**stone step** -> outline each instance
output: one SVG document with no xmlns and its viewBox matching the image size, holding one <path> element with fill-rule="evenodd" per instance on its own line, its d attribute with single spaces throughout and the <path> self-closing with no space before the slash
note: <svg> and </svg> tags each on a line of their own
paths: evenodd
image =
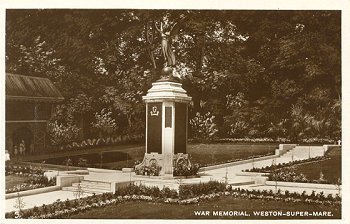
<svg viewBox="0 0 350 224">
<path fill-rule="evenodd" d="M 111 188 L 111 184 L 107 182 L 100 182 L 88 181 L 84 180 L 80 183 L 73 183 L 72 186 L 73 187 L 78 187 L 79 184 L 80 184 L 81 187 L 84 188 L 98 189 L 105 190 L 110 190 Z"/>
<path fill-rule="evenodd" d="M 87 186 L 81 185 L 80 187 L 83 189 L 90 189 L 94 190 L 109 191 L 110 189 L 110 187 L 106 188 L 108 187 L 104 187 L 94 186 L 93 185 Z M 68 186 L 73 188 L 75 189 L 78 189 L 78 185 L 76 184 L 71 185 L 73 186 Z"/>
<path fill-rule="evenodd" d="M 295 156 L 299 156 L 308 157 L 310 154 L 310 157 L 323 156 L 323 153 L 319 152 L 317 153 L 313 152 L 315 153 L 293 153 L 285 155 L 285 157 L 291 157 L 292 155 Z"/>
<path fill-rule="evenodd" d="M 81 188 L 83 192 L 83 194 L 100 194 L 104 193 L 111 192 L 110 190 L 97 189 L 87 188 Z M 77 192 L 78 191 L 77 187 L 71 186 L 69 187 L 63 187 L 62 190 L 65 191 Z"/>
<path fill-rule="evenodd" d="M 303 156 L 308 156 L 310 153 L 310 156 L 323 156 L 324 152 L 323 150 L 312 150 L 308 151 L 310 150 L 297 151 L 291 150 L 293 151 L 290 151 L 283 155 L 284 156 L 298 155 Z"/>
<path fill-rule="evenodd" d="M 251 185 L 255 185 L 255 181 L 246 181 L 242 182 L 238 182 L 230 183 L 231 182 L 227 183 L 232 186 L 236 186 Z"/>
</svg>

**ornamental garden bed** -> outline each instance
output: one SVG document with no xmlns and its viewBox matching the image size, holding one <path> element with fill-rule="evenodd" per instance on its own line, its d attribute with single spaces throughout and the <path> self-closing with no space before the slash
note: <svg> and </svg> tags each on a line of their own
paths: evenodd
<svg viewBox="0 0 350 224">
<path fill-rule="evenodd" d="M 211 209 L 215 209 L 226 206 L 225 209 L 231 209 L 226 204 L 239 206 L 239 210 L 259 210 L 260 207 L 266 209 L 266 205 L 273 204 L 269 209 L 280 210 L 304 210 L 316 211 L 322 209 L 326 211 L 331 211 L 335 218 L 340 216 L 341 199 L 339 196 L 325 195 L 322 192 L 317 194 L 313 192 L 309 196 L 304 192 L 300 194 L 279 191 L 275 192 L 271 191 L 248 190 L 227 186 L 223 183 L 215 182 L 211 182 L 203 184 L 187 185 L 180 186 L 179 192 L 166 188 L 160 189 L 156 187 L 150 187 L 131 185 L 121 189 L 114 194 L 110 193 L 106 193 L 101 195 L 95 195 L 80 199 L 61 201 L 59 200 L 52 204 L 19 211 L 6 213 L 6 218 L 132 218 L 163 218 L 158 216 L 159 208 L 173 206 L 175 218 L 190 218 L 193 207 L 205 206 L 209 205 Z M 115 206 L 124 205 L 126 202 L 127 206 L 139 207 L 139 209 L 135 209 L 129 210 L 128 216 L 120 216 L 120 210 L 115 210 Z M 151 212 L 152 210 L 153 217 L 146 216 L 142 216 L 144 211 Z M 156 204 L 158 209 L 149 210 L 151 204 Z M 184 211 L 183 206 L 187 206 L 187 215 L 181 216 Z M 165 214 L 167 219 L 173 216 L 169 209 L 170 214 Z M 104 215 L 91 216 L 91 213 L 96 215 L 96 212 Z M 141 209 L 139 205 L 144 205 Z M 251 206 L 259 204 L 260 206 Z"/>
<path fill-rule="evenodd" d="M 52 186 L 56 185 L 56 179 L 54 178 L 50 180 L 43 175 L 45 171 L 39 168 L 6 164 L 5 169 L 5 182 L 6 180 L 5 190 L 6 194 L 11 193 L 29 190 Z"/>
<path fill-rule="evenodd" d="M 341 184 L 341 155 L 332 153 L 324 157 L 317 157 L 305 160 L 294 161 L 288 163 L 269 166 L 261 168 L 255 168 L 248 170 L 244 170 L 247 172 L 255 172 L 268 173 L 269 180 L 277 181 L 296 182 L 311 183 L 334 184 L 338 185 Z"/>
</svg>

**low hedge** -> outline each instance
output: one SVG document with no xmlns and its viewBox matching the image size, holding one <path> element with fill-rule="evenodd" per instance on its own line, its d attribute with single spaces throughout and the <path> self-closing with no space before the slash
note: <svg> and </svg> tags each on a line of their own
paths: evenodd
<svg viewBox="0 0 350 224">
<path fill-rule="evenodd" d="M 226 184 L 221 182 L 213 181 L 209 181 L 208 183 L 204 183 L 189 185 L 180 185 L 179 190 L 179 198 L 183 199 L 195 197 L 205 194 L 209 194 L 221 192 L 225 191 L 226 187 Z"/>
<path fill-rule="evenodd" d="M 293 142 L 290 139 L 286 138 L 277 138 L 275 139 L 266 137 L 258 138 L 250 138 L 244 137 L 246 138 L 220 138 L 212 139 L 211 142 L 214 143 L 289 143 Z M 334 140 L 323 138 L 303 138 L 305 139 L 301 139 L 297 142 L 300 144 L 336 144 Z M 189 139 L 190 142 L 202 142 L 195 139 Z"/>
</svg>

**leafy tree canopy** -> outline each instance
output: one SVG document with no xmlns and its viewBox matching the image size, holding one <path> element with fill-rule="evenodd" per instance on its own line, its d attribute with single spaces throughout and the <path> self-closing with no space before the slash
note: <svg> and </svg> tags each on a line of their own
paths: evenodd
<svg viewBox="0 0 350 224">
<path fill-rule="evenodd" d="M 265 136 L 286 137 L 295 140 L 307 137 L 340 138 L 340 117 L 341 85 L 340 46 L 341 40 L 340 11 L 261 11 L 213 10 L 65 10 L 58 9 L 26 10 L 11 10 L 6 11 L 6 71 L 28 75 L 49 77 L 55 83 L 65 96 L 68 110 L 77 121 L 83 116 L 87 125 L 93 123 L 94 114 L 107 107 L 111 114 L 111 118 L 116 120 L 119 132 L 144 132 L 139 128 L 134 128 L 133 123 L 142 128 L 144 108 L 140 97 L 145 94 L 151 83 L 158 78 L 164 63 L 161 50 L 161 36 L 154 27 L 166 18 L 172 23 L 178 22 L 180 28 L 176 40 L 172 44 L 176 57 L 176 70 L 181 76 L 184 87 L 193 98 L 190 116 L 194 117 L 197 112 L 205 113 L 210 112 L 215 115 L 220 136 L 255 137 Z"/>
</svg>

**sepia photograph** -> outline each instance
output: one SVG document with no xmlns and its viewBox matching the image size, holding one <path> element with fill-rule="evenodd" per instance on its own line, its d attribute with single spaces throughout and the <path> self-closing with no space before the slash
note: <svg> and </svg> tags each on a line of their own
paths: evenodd
<svg viewBox="0 0 350 224">
<path fill-rule="evenodd" d="M 342 120 L 342 65 L 347 63 L 342 57 L 342 9 L 242 9 L 144 8 L 10 7 L 4 9 L 4 83 L 4 134 L 3 139 L 4 157 L 4 204 L 2 224 L 20 219 L 115 220 L 244 220 L 250 221 L 267 220 L 319 220 L 342 221 L 344 217 L 342 175 L 350 170 L 342 170 L 343 139 Z"/>
</svg>

